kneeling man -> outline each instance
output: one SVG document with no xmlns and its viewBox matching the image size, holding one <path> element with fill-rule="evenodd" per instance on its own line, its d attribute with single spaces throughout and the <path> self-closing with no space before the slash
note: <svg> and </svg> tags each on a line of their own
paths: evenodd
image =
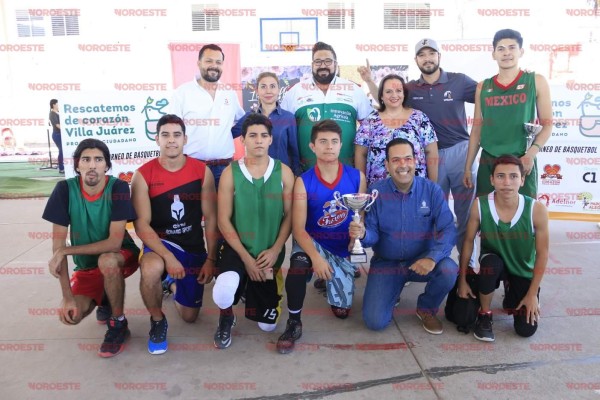
<svg viewBox="0 0 600 400">
<path fill-rule="evenodd" d="M 392 319 L 394 306 L 407 281 L 426 282 L 425 291 L 418 297 L 416 314 L 422 322 L 424 330 L 432 334 L 441 334 L 443 330 L 442 323 L 436 316 L 440 305 L 456 281 L 458 265 L 449 257 L 456 240 L 456 230 L 453 217 L 440 187 L 427 179 L 415 176 L 415 153 L 412 143 L 401 138 L 391 140 L 386 147 L 385 165 L 390 177 L 373 185 L 372 189 L 377 189 L 379 194 L 370 211 L 366 213 L 365 224 L 352 222 L 349 229 L 351 238 L 360 238 L 364 247 L 373 247 L 374 254 L 372 258 L 363 300 L 363 318 L 368 329 L 381 330 L 388 326 Z"/>
</svg>

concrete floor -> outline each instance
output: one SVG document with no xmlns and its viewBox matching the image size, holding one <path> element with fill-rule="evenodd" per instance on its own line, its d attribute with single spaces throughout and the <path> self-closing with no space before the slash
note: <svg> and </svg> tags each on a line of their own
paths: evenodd
<svg viewBox="0 0 600 400">
<path fill-rule="evenodd" d="M 445 334 L 434 336 L 425 332 L 414 314 L 417 296 L 423 289 L 423 284 L 413 283 L 404 290 L 393 324 L 382 332 L 367 331 L 361 320 L 362 295 L 366 281 L 365 275 L 358 280 L 354 314 L 342 321 L 332 315 L 323 296 L 309 284 L 303 316 L 304 332 L 294 353 L 282 356 L 274 351 L 276 340 L 283 330 L 286 312 L 275 333 L 264 333 L 251 321 L 239 317 L 230 349 L 216 351 L 212 339 L 219 315 L 211 297 L 211 285 L 207 289 L 200 318 L 195 324 L 187 324 L 178 319 L 171 297 L 164 302 L 164 309 L 169 321 L 169 350 L 165 355 L 151 356 L 146 348 L 150 320 L 139 293 L 139 272 L 127 279 L 126 310 L 132 336 L 124 353 L 110 359 L 99 358 L 96 353 L 106 328 L 97 324 L 93 315 L 74 328 L 62 325 L 55 314 L 61 296 L 58 283 L 47 271 L 47 262 L 51 254 L 50 225 L 40 218 L 46 199 L 0 200 L 0 286 L 5 322 L 0 328 L 0 399 L 278 399 L 482 399 L 596 399 L 600 398 L 600 280 L 600 231 L 595 223 L 551 221 L 551 257 L 541 290 L 542 320 L 538 332 L 530 339 L 517 338 L 512 327 L 512 318 L 498 311 L 495 315 L 496 343 L 488 344 L 456 331 L 454 325 L 444 320 Z M 501 296 L 494 299 L 494 308 L 500 308 Z M 238 305 L 236 314 L 244 314 Z"/>
</svg>

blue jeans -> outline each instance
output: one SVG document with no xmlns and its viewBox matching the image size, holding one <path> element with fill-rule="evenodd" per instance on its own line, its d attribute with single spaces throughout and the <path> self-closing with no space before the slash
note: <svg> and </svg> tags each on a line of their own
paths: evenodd
<svg viewBox="0 0 600 400">
<path fill-rule="evenodd" d="M 475 187 L 469 189 L 465 187 L 463 183 L 464 171 L 464 161 L 467 157 L 468 143 L 467 139 L 449 148 L 439 149 L 439 158 L 438 183 L 442 189 L 447 200 L 451 191 L 454 202 L 454 213 L 457 219 L 457 250 L 461 255 L 470 210 L 475 194 Z M 473 252 L 470 261 L 470 267 L 476 267 L 477 246 L 474 240 Z M 473 182 L 476 182 L 477 171 L 475 162 L 471 168 Z"/>
<path fill-rule="evenodd" d="M 383 262 L 374 255 L 368 275 L 366 287 L 363 299 L 363 319 L 367 327 L 372 330 L 382 330 L 390 324 L 393 314 L 394 306 L 404 287 L 405 282 L 409 281 L 420 282 L 426 282 L 425 291 L 418 297 L 417 309 L 437 314 L 440 305 L 448 293 L 453 287 L 457 278 L 458 266 L 451 258 L 447 257 L 438 262 L 432 271 L 424 276 L 417 274 L 409 268 L 415 260 L 401 263 L 392 261 Z"/>
<path fill-rule="evenodd" d="M 215 184 L 215 190 L 218 191 L 219 182 L 221 177 L 222 173 L 227 166 L 228 165 L 214 165 L 212 166 L 208 166 L 208 167 L 211 171 L 213 175 Z"/>
</svg>

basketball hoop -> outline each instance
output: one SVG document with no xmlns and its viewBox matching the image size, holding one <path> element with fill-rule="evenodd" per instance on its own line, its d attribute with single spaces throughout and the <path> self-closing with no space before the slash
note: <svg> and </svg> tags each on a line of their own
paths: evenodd
<svg viewBox="0 0 600 400">
<path fill-rule="evenodd" d="M 298 46 L 297 44 L 282 44 L 281 46 L 285 52 L 291 52 L 295 51 Z"/>
</svg>

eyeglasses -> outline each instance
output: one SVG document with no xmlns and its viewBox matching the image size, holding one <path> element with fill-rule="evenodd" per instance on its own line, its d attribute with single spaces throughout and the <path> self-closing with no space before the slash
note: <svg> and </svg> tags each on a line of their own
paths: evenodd
<svg viewBox="0 0 600 400">
<path fill-rule="evenodd" d="M 323 64 L 328 67 L 332 65 L 335 61 L 336 60 L 330 59 L 321 60 L 319 59 L 315 59 L 317 60 L 313 60 L 313 65 L 314 65 L 318 67 L 322 66 Z"/>
</svg>

